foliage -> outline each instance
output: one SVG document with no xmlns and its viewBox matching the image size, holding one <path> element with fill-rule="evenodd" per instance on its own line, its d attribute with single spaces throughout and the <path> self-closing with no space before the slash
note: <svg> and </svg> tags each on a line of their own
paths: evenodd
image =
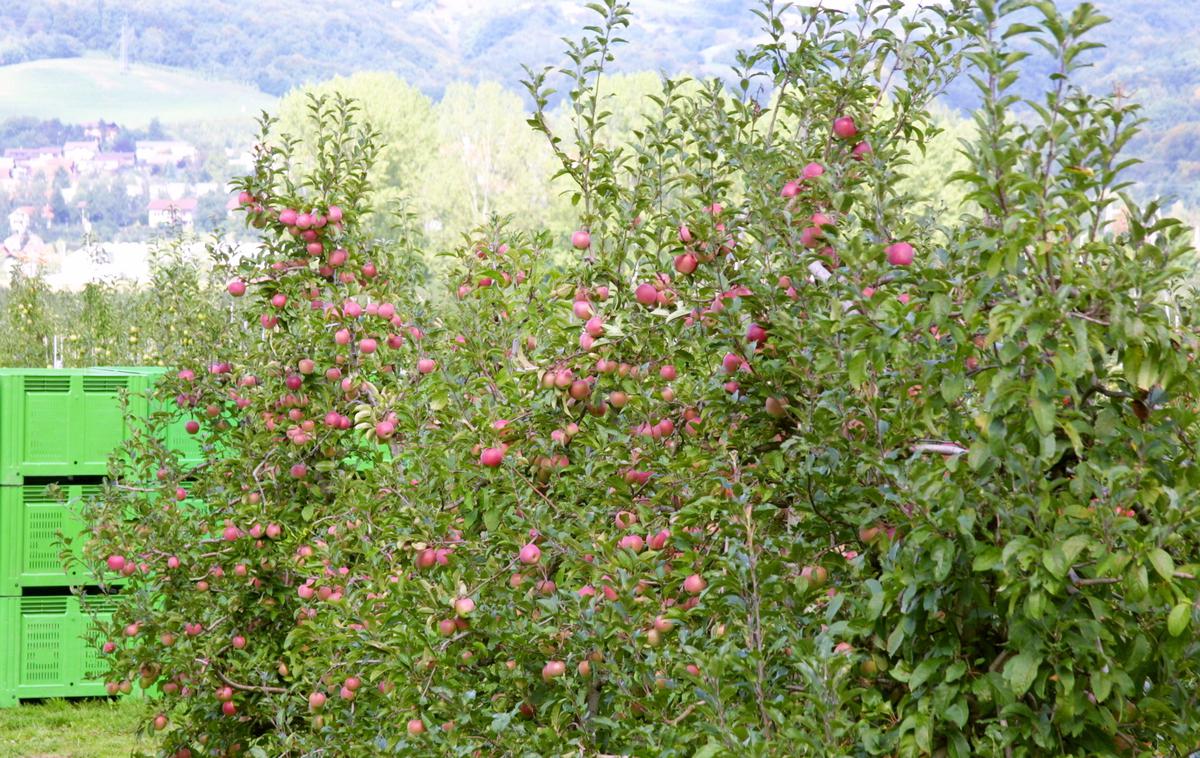
<svg viewBox="0 0 1200 758">
<path fill-rule="evenodd" d="M 248 222 L 264 230 L 260 251 L 239 263 L 232 290 L 263 328 L 237 349 L 185 354 L 160 391 L 167 410 L 130 447 L 131 467 L 90 509 L 89 561 L 125 574 L 124 600 L 107 630 L 112 683 L 160 687 L 147 713 L 165 725 L 164 755 L 514 754 L 1092 756 L 1193 750 L 1200 727 L 1199 686 L 1196 328 L 1184 275 L 1192 254 L 1184 227 L 1123 195 L 1121 149 L 1133 135 L 1134 110 L 1070 86 L 1097 16 L 1090 6 L 1013 16 L 1025 3 L 958 2 L 911 14 L 902 2 L 870 2 L 851 15 L 806 8 L 790 30 L 767 1 L 760 10 L 765 42 L 737 56 L 734 84 L 667 80 L 631 144 L 600 139 L 608 117 L 598 85 L 630 20 L 627 6 L 608 0 L 561 68 L 530 72 L 531 122 L 559 160 L 581 222 L 565 265 L 555 235 L 488 224 L 456 255 L 448 283 L 456 298 L 429 299 L 410 266 L 413 237 L 393 245 L 365 229 L 378 136 L 343 97 L 314 99 L 304 144 L 264 123 L 254 174 L 241 180 Z M 931 101 L 962 66 L 984 101 L 958 174 L 967 202 L 945 215 L 903 191 L 905 173 L 935 127 Z M 1043 49 L 1060 75 L 1037 101 L 1015 97 L 1015 38 Z M 181 415 L 193 420 L 207 459 L 190 470 L 158 442 L 161 425 Z M 570 95 L 564 122 L 546 112 L 558 84 Z M 1127 232 L 1105 225 L 1111 205 L 1129 214 Z M 777 90 L 774 108 L 757 101 L 760 84 Z"/>
</svg>

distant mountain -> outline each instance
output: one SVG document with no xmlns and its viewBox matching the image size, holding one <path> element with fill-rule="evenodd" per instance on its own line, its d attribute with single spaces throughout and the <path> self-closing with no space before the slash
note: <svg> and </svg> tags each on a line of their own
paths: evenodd
<svg viewBox="0 0 1200 758">
<path fill-rule="evenodd" d="M 523 63 L 536 67 L 561 62 L 562 36 L 576 36 L 581 26 L 595 19 L 582 0 L 325 0 L 319 3 L 273 0 L 25 0 L 0 3 L 0 64 L 100 52 L 117 59 L 179 67 L 207 76 L 250 83 L 275 96 L 303 84 L 365 69 L 392 70 L 436 98 L 451 80 L 494 80 L 517 89 Z M 1114 20 L 1094 34 L 1108 48 L 1091 54 L 1096 64 L 1083 78 L 1091 88 L 1106 92 L 1118 85 L 1143 105 L 1150 124 L 1133 149 L 1148 162 L 1137 173 L 1152 191 L 1174 194 L 1200 206 L 1200 44 L 1200 0 L 1094 0 L 1099 9 Z M 633 0 L 634 23 L 617 58 L 618 69 L 727 75 L 733 52 L 758 35 L 760 22 L 750 11 L 760 5 L 754 0 Z M 1049 68 L 1034 58 L 1022 86 L 1031 94 L 1048 83 Z M 946 102 L 964 112 L 974 102 L 969 83 L 962 81 L 946 95 Z M 1060 6 L 1074 6 L 1079 0 L 1061 0 Z"/>
<path fill-rule="evenodd" d="M 1142 184 L 1142 193 L 1178 197 L 1194 209 L 1200 206 L 1200 43 L 1200 0 L 1093 0 L 1092 4 L 1112 21 L 1094 30 L 1094 39 L 1105 47 L 1088 52 L 1085 57 L 1093 65 L 1081 74 L 1079 81 L 1095 94 L 1111 94 L 1119 90 L 1126 98 L 1141 105 L 1141 116 L 1147 120 L 1142 133 L 1130 144 L 1130 151 L 1144 162 L 1130 173 Z M 1030 97 L 1051 86 L 1052 62 L 1046 52 L 1030 44 L 1033 55 L 1023 64 L 1024 73 L 1018 89 Z M 960 78 L 944 97 L 948 104 L 966 114 L 976 102 L 972 84 Z M 1064 10 L 1079 5 L 1079 0 L 1058 3 Z"/>
<path fill-rule="evenodd" d="M 165 0 L 29 0 L 0 4 L 0 65 L 42 58 L 62 58 L 91 49 L 140 62 L 179 67 L 255 84 L 259 89 L 277 96 L 299 85 L 361 70 L 387 70 L 399 73 L 428 94 L 437 96 L 449 81 L 494 79 L 514 88 L 521 77 L 521 63 L 537 66 L 561 62 L 562 38 L 593 22 L 596 15 L 577 0 L 328 0 L 318 3 L 300 3 L 293 0 L 200 0 L 169 2 Z M 636 25 L 627 36 L 630 42 L 619 59 L 620 68 L 724 74 L 730 52 L 756 31 L 759 23 L 745 0 L 639 0 L 635 5 Z"/>
</svg>

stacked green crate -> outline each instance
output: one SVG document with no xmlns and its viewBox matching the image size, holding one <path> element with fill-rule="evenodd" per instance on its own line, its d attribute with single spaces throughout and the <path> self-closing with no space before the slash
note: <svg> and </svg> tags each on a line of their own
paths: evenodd
<svg viewBox="0 0 1200 758">
<path fill-rule="evenodd" d="M 105 476 L 110 455 L 126 438 L 126 424 L 119 398 L 120 392 L 144 389 L 146 382 L 136 375 L 74 370 L 0 369 L 0 485 L 21 485 L 30 477 L 62 477 Z M 145 399 L 130 395 L 131 411 L 140 415 L 146 414 Z"/>
<path fill-rule="evenodd" d="M 101 644 L 91 613 L 102 619 L 112 616 L 113 600 L 104 596 L 88 595 L 85 609 L 76 595 L 36 595 L 0 598 L 0 681 L 0 707 L 14 706 L 22 699 L 97 696 L 106 695 L 102 677 L 105 669 L 101 654 Z"/>
<path fill-rule="evenodd" d="M 82 564 L 70 562 L 64 567 L 60 534 L 70 538 L 70 551 L 77 559 L 81 554 L 85 527 L 79 516 L 79 506 L 84 500 L 100 493 L 102 485 L 98 483 L 60 485 L 57 493 L 43 483 L 26 485 L 11 485 L 0 487 L 0 597 L 22 594 L 23 588 L 87 585 L 91 579 Z"/>
<path fill-rule="evenodd" d="M 104 694 L 98 648 L 91 619 L 71 590 L 92 580 L 81 564 L 62 558 L 62 538 L 69 540 L 69 551 L 78 557 L 86 537 L 78 512 L 82 501 L 99 493 L 109 472 L 109 456 L 124 444 L 129 431 L 121 394 L 128 396 L 128 410 L 137 417 L 147 415 L 146 391 L 152 380 L 134 373 L 88 370 L 0 369 L 0 706 L 13 704 L 22 698 L 63 697 Z M 100 613 L 111 612 L 111 598 L 100 598 Z"/>
</svg>

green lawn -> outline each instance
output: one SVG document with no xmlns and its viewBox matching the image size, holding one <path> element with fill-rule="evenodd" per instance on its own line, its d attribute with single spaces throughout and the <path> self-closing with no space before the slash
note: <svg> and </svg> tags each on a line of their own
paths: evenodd
<svg viewBox="0 0 1200 758">
<path fill-rule="evenodd" d="M 104 700 L 84 700 L 80 701 L 50 701 L 0 710 L 0 758 L 117 758 L 129 756 L 136 747 L 149 752 L 153 744 L 145 740 L 139 741 L 134 735 L 140 718 L 144 717 L 145 703 L 134 700 L 115 702 Z"/>
<path fill-rule="evenodd" d="M 36 116 L 46 119 L 57 118 L 69 124 L 102 119 L 133 127 L 145 126 L 154 117 L 164 122 L 218 120 L 255 117 L 264 108 L 272 108 L 275 98 L 250 85 L 202 78 L 184 70 L 134 64 L 125 69 L 114 59 L 91 55 L 80 58 L 39 60 L 0 67 L 0 119 L 16 116 Z"/>
</svg>

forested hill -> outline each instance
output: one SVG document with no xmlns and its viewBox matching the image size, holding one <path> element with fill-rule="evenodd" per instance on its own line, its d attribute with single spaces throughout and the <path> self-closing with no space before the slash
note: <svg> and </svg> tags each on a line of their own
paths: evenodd
<svg viewBox="0 0 1200 758">
<path fill-rule="evenodd" d="M 179 67 L 254 84 L 267 93 L 280 95 L 298 85 L 360 70 L 394 71 L 435 97 L 450 81 L 494 79 L 514 88 L 522 76 L 521 64 L 537 66 L 560 62 L 563 38 L 595 18 L 580 0 L 328 0 L 318 3 L 275 0 L 26 0 L 0 3 L 0 65 L 42 58 L 66 57 L 95 49 L 119 57 L 123 48 L 129 61 Z M 625 36 L 631 44 L 623 50 L 618 64 L 624 69 L 723 74 L 734 50 L 754 35 L 759 24 L 747 0 L 638 0 L 635 4 L 636 23 Z"/>
<path fill-rule="evenodd" d="M 94 50 L 134 62 L 170 65 L 221 78 L 247 82 L 268 93 L 281 94 L 297 86 L 364 69 L 394 71 L 431 96 L 438 97 L 449 82 L 492 79 L 516 90 L 522 63 L 539 66 L 561 61 L 562 39 L 593 19 L 583 0 L 326 0 L 320 3 L 299 3 L 292 0 L 26 0 L 0 3 L 0 65 L 35 59 L 68 57 Z M 1108 47 L 1093 54 L 1096 64 L 1083 78 L 1095 89 L 1109 92 L 1116 85 L 1143 104 L 1150 124 L 1132 149 L 1147 162 L 1137 173 L 1152 191 L 1175 195 L 1200 205 L 1200 44 L 1200 0 L 1095 0 L 1094 4 L 1114 21 L 1096 31 L 1096 39 Z M 618 53 L 618 69 L 682 72 L 705 75 L 726 74 L 734 52 L 758 33 L 757 0 L 632 0 L 636 21 L 625 37 L 631 42 Z M 963 81 L 946 96 L 949 103 L 964 112 L 973 100 L 969 84 Z M 1025 85 L 1029 91 L 1047 84 L 1048 69 L 1039 69 L 1035 58 Z M 1060 0 L 1063 7 L 1079 0 Z"/>
</svg>

